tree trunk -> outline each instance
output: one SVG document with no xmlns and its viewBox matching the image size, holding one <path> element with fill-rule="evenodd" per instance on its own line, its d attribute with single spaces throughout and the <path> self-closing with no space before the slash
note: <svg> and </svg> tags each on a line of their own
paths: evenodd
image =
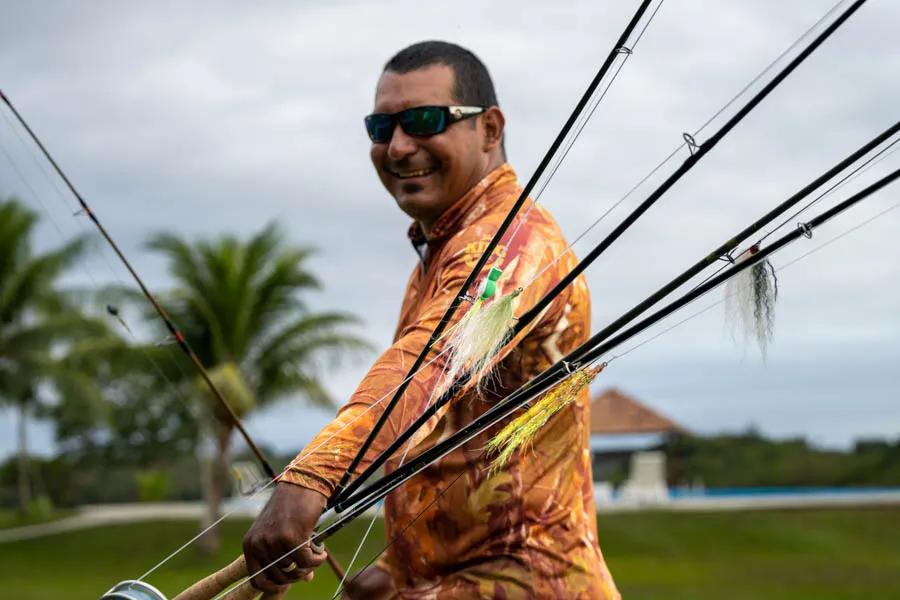
<svg viewBox="0 0 900 600">
<path fill-rule="evenodd" d="M 29 506 L 31 499 L 31 494 L 29 476 L 29 463 L 27 437 L 27 419 L 26 404 L 22 402 L 18 404 L 18 415 L 19 417 L 17 430 L 18 446 L 18 473 L 17 477 L 19 510 L 25 516 L 29 511 Z"/>
<path fill-rule="evenodd" d="M 206 470 L 206 497 L 207 509 L 203 525 L 204 529 L 215 522 L 221 515 L 222 502 L 228 491 L 230 479 L 228 455 L 228 451 L 233 428 L 230 423 L 215 422 L 212 434 L 215 444 L 215 453 L 208 463 Z M 217 525 L 198 540 L 198 547 L 203 551 L 209 553 L 216 552 L 220 546 L 220 538 Z"/>
</svg>

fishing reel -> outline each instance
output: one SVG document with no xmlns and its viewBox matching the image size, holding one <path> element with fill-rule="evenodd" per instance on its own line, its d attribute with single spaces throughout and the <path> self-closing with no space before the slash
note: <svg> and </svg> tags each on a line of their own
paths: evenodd
<svg viewBox="0 0 900 600">
<path fill-rule="evenodd" d="M 227 566 L 197 582 L 175 596 L 173 600 L 208 600 L 219 597 L 228 590 L 226 597 L 230 600 L 282 600 L 287 588 L 278 592 L 262 593 L 254 588 L 247 582 L 248 572 L 244 557 L 241 555 Z M 119 583 L 102 596 L 99 600 L 169 600 L 166 596 L 153 586 L 141 581 L 128 580 Z"/>
<path fill-rule="evenodd" d="M 127 580 L 117 584 L 99 599 L 102 600 L 168 600 L 160 591 L 150 584 L 135 580 Z"/>
</svg>

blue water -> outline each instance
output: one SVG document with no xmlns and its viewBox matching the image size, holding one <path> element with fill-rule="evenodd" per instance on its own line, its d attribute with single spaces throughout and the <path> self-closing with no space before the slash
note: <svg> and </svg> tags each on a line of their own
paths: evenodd
<svg viewBox="0 0 900 600">
<path fill-rule="evenodd" d="M 751 497 L 797 495 L 829 495 L 873 494 L 891 492 L 900 492 L 900 487 L 758 487 L 710 488 L 695 490 L 678 487 L 669 488 L 670 498 L 711 497 L 723 497 L 727 498 L 740 497 Z"/>
</svg>

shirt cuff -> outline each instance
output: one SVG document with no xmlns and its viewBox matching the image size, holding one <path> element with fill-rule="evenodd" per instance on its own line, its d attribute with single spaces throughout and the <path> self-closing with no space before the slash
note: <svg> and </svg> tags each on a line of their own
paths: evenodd
<svg viewBox="0 0 900 600">
<path fill-rule="evenodd" d="M 278 477 L 278 482 L 284 482 L 296 485 L 319 492 L 327 498 L 330 497 L 333 491 L 333 486 L 328 482 L 312 473 L 304 471 L 292 470 L 288 470 Z"/>
</svg>

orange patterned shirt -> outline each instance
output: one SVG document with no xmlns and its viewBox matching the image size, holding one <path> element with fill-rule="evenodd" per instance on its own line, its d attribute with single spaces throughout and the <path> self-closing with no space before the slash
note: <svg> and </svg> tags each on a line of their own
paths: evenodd
<svg viewBox="0 0 900 600">
<path fill-rule="evenodd" d="M 384 508 L 386 539 L 393 541 L 379 564 L 390 571 L 402 599 L 505 598 L 571 598 L 612 599 L 620 597 L 598 547 L 589 440 L 589 397 L 586 389 L 577 400 L 556 415 L 538 434 L 531 448 L 514 456 L 506 468 L 491 475 L 483 449 L 488 439 L 502 427 L 502 422 L 436 462 L 389 495 Z M 522 190 L 511 167 L 505 164 L 490 173 L 440 217 L 427 238 L 414 222 L 409 234 L 421 257 L 409 281 L 393 345 L 380 356 L 347 403 L 307 447 L 314 449 L 281 478 L 329 496 L 388 401 L 369 408 L 387 395 L 400 383 L 446 309 Z M 590 332 L 590 302 L 587 284 L 581 276 L 551 303 L 545 311 L 500 352 L 496 379 L 479 392 L 472 389 L 451 401 L 413 438 L 407 461 L 453 433 L 586 340 Z M 503 270 L 496 297 L 530 283 L 514 302 L 515 315 L 523 313 L 547 292 L 577 263 L 553 218 L 541 207 L 528 200 L 497 248 L 486 269 L 498 261 Z M 445 365 L 442 355 L 416 375 L 367 454 L 364 467 L 432 402 Z M 386 463 L 387 473 L 398 468 L 403 452 Z M 464 314 L 465 303 L 455 315 L 453 324 Z"/>
</svg>

